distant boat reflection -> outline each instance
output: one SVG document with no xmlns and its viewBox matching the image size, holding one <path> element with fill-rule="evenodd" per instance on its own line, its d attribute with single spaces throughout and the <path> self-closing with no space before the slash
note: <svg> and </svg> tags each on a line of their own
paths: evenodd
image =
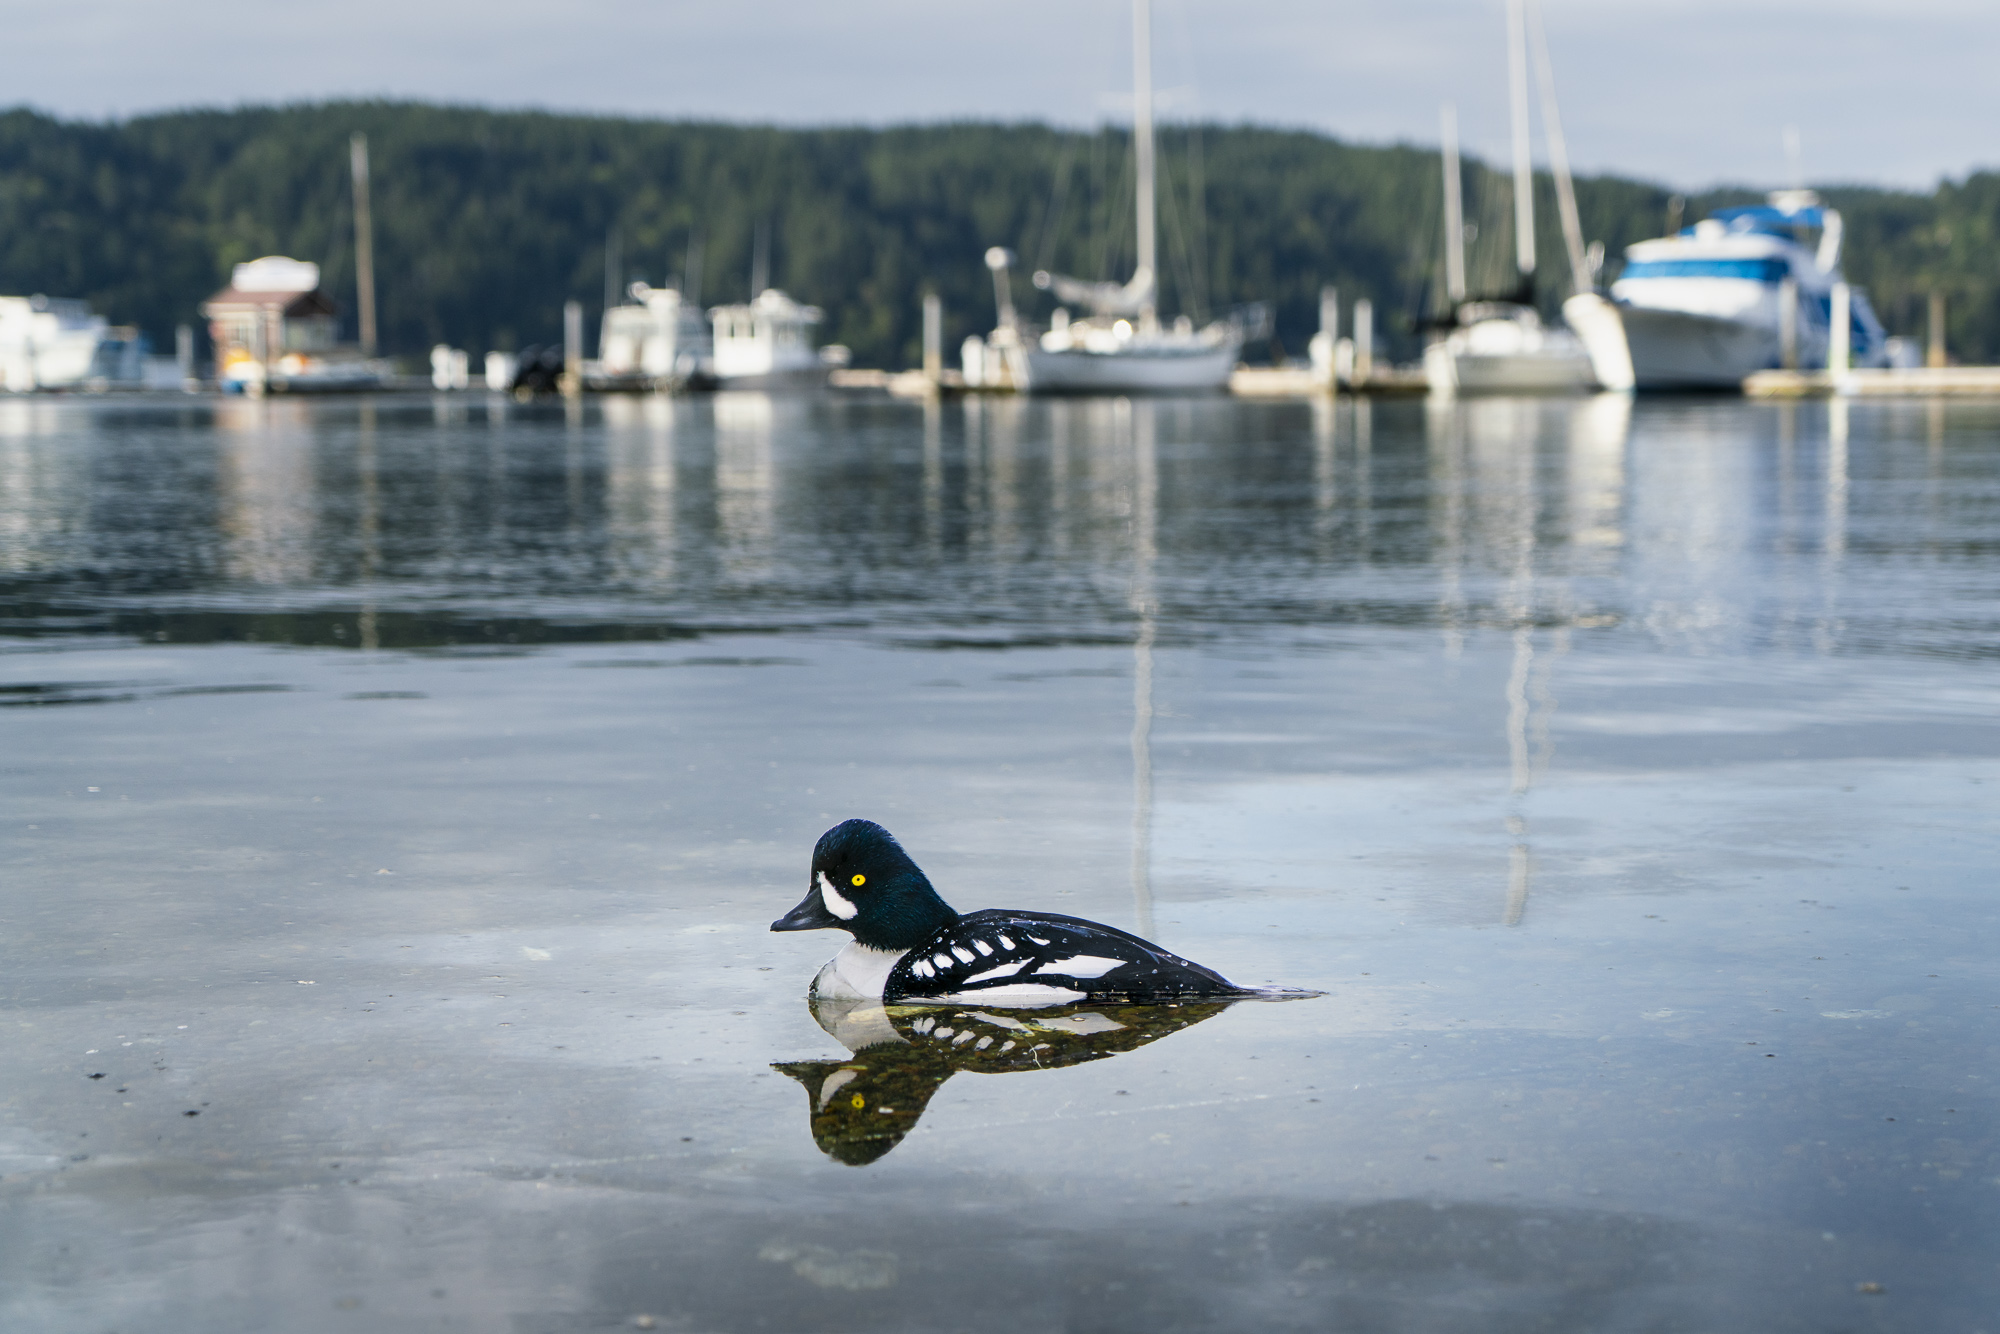
<svg viewBox="0 0 2000 1334">
<path fill-rule="evenodd" d="M 815 1001 L 809 1005 L 817 1022 L 854 1054 L 843 1060 L 774 1063 L 774 1068 L 797 1080 L 807 1090 L 812 1137 L 821 1150 L 836 1161 L 859 1167 L 882 1158 L 912 1131 L 938 1089 L 956 1072 L 999 1074 L 1050 1070 L 1106 1058 L 1140 1047 L 1217 1015 L 1235 1001 L 1166 1005 L 1078 1005 L 1027 1010 L 1000 1010 L 938 1005 L 884 1005 L 874 1001 Z"/>
</svg>

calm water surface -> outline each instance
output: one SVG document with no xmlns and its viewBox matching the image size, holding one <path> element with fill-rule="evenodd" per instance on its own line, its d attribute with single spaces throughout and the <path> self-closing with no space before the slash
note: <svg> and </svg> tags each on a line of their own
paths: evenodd
<svg viewBox="0 0 2000 1334">
<path fill-rule="evenodd" d="M 2000 722 L 2000 405 L 1770 405 L 1715 401 L 905 403 L 722 396 L 527 408 L 471 397 L 358 403 L 0 400 L 0 1323 L 10 1330 L 1322 1331 L 2000 1331 L 2000 929 L 1994 895 Z M 1051 908 L 1140 931 L 1237 979 L 1324 989 L 1323 999 L 1214 1009 L 814 1014 L 804 989 L 838 940 L 765 931 L 802 893 L 813 839 L 850 814 L 889 824 L 955 905 Z"/>
</svg>

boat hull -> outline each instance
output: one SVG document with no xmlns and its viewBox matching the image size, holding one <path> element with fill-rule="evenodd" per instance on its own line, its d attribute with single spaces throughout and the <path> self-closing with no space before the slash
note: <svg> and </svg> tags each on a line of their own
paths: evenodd
<svg viewBox="0 0 2000 1334">
<path fill-rule="evenodd" d="M 715 373 L 705 386 L 719 390 L 795 391 L 822 388 L 828 383 L 828 367 L 816 360 L 810 365 L 751 373 L 729 374 Z"/>
<path fill-rule="evenodd" d="M 1026 371 L 1024 389 L 1034 394 L 1159 394 L 1219 392 L 1226 388 L 1237 350 L 1233 345 L 1223 344 L 1191 351 L 1154 352 L 1027 349 L 1022 357 Z"/>
<path fill-rule="evenodd" d="M 1692 312 L 1636 306 L 1607 300 L 1593 294 L 1574 298 L 1564 307 L 1567 318 L 1589 351 L 1600 381 L 1608 388 L 1656 390 L 1738 389 L 1749 374 L 1778 365 L 1780 354 L 1778 331 L 1766 324 Z"/>
<path fill-rule="evenodd" d="M 1632 361 L 1635 387 L 1644 390 L 1669 389 L 1736 389 L 1750 373 L 1778 365 L 1780 351 L 1777 331 L 1761 325 L 1688 312 L 1628 306 L 1618 307 Z"/>
<path fill-rule="evenodd" d="M 1425 368 L 1430 387 L 1436 392 L 1463 394 L 1550 393 L 1581 393 L 1597 388 L 1598 383 L 1590 358 L 1583 351 L 1503 354 L 1455 352 L 1441 342 L 1426 349 Z"/>
</svg>

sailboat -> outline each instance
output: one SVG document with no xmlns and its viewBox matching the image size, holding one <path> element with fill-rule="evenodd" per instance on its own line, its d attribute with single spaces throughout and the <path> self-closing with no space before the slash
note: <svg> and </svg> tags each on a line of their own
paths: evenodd
<svg viewBox="0 0 2000 1334">
<path fill-rule="evenodd" d="M 1044 271 L 1034 274 L 1034 284 L 1060 300 L 1049 330 L 1038 339 L 1024 339 L 1013 363 L 1015 386 L 1033 393 L 1112 393 L 1218 391 L 1225 386 L 1242 345 L 1242 329 L 1232 321 L 1216 321 L 1197 331 L 1186 315 L 1164 326 L 1157 310 L 1156 210 L 1150 48 L 1150 0 L 1134 0 L 1134 143 L 1136 174 L 1136 266 L 1125 284 L 1086 281 Z M 1084 307 L 1089 314 L 1073 318 L 1070 306 Z"/>
<path fill-rule="evenodd" d="M 1590 357 L 1581 342 L 1564 327 L 1545 327 L 1534 304 L 1536 257 L 1530 129 L 1528 122 L 1526 0 L 1508 0 L 1511 130 L 1512 134 L 1517 291 L 1501 299 L 1468 301 L 1464 273 L 1464 238 L 1455 114 L 1448 104 L 1443 111 L 1443 139 L 1447 290 L 1455 328 L 1426 347 L 1425 374 L 1433 391 L 1441 394 L 1493 392 L 1575 392 L 1594 388 L 1597 382 Z M 1584 250 L 1544 40 L 1538 48 L 1544 124 L 1574 282 L 1580 292 L 1591 287 L 1591 267 Z"/>
</svg>

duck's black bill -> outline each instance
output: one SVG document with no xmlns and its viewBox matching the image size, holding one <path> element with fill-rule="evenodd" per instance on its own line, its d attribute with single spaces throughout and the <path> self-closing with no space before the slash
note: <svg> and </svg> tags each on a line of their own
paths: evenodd
<svg viewBox="0 0 2000 1334">
<path fill-rule="evenodd" d="M 784 916 L 771 924 L 770 930 L 774 932 L 800 931 L 843 927 L 843 923 L 828 911 L 818 890 L 813 888 L 797 906 Z"/>
</svg>

